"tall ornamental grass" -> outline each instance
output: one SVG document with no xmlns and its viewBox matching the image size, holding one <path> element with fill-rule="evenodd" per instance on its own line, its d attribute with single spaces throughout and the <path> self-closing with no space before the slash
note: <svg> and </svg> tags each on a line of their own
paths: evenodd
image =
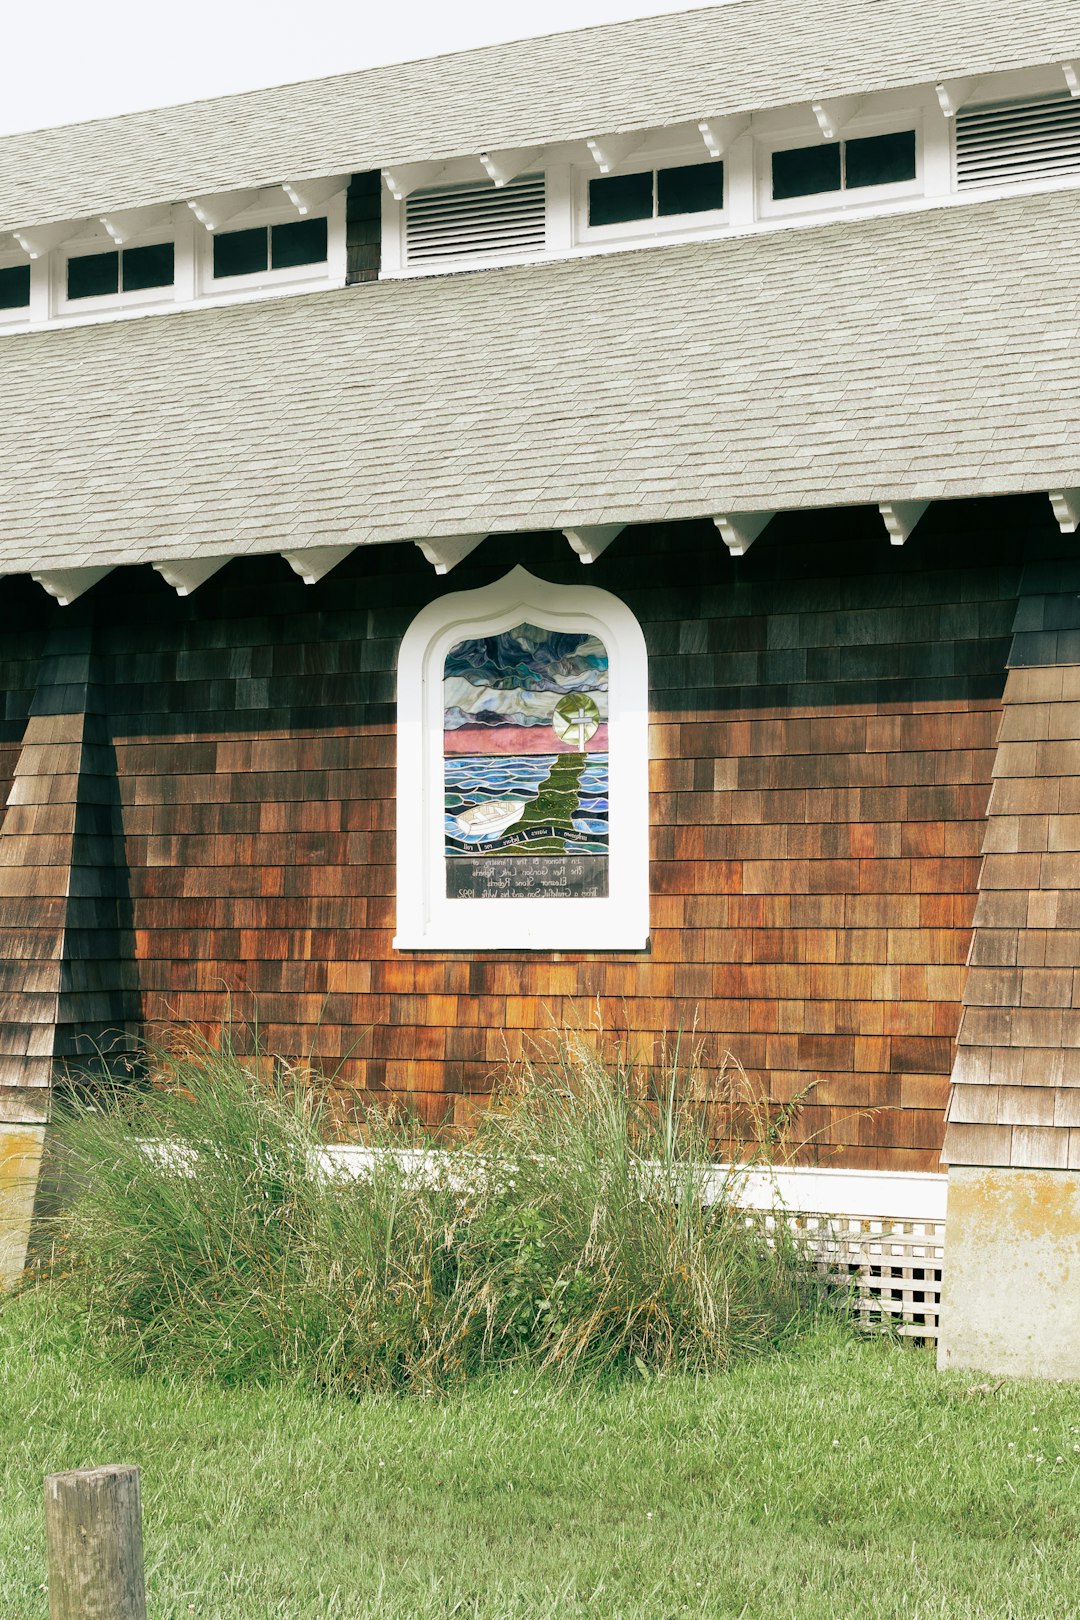
<svg viewBox="0 0 1080 1620">
<path fill-rule="evenodd" d="M 738 1067 L 727 1071 L 720 1100 L 703 1101 L 700 1066 L 675 1054 L 657 1069 L 603 1056 L 592 1036 L 568 1031 L 515 1067 L 467 1138 L 436 1142 L 376 1113 L 366 1118 L 362 1150 L 342 1169 L 324 1151 L 334 1118 L 332 1094 L 296 1071 L 239 1056 L 228 1038 L 213 1045 L 197 1039 L 150 1054 L 146 1083 L 70 1099 L 55 1127 L 58 1208 L 50 1229 L 52 1275 L 79 1301 L 90 1336 L 122 1366 L 246 1382 L 290 1375 L 335 1391 L 447 1388 L 487 1369 L 516 1364 L 548 1373 L 710 1371 L 785 1341 L 821 1307 L 816 1274 L 781 1222 L 774 1232 L 735 1205 L 738 1169 L 719 1179 L 711 1165 L 710 1136 L 737 1134 L 758 1112 Z"/>
</svg>

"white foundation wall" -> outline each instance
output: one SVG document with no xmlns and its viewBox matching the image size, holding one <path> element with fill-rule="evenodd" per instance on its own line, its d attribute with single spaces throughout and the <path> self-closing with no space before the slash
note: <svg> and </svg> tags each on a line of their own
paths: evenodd
<svg viewBox="0 0 1080 1620">
<path fill-rule="evenodd" d="M 24 1124 L 0 1124 L 0 1291 L 11 1287 L 22 1274 L 25 1264 L 44 1141 L 44 1127 Z"/>
<path fill-rule="evenodd" d="M 938 1356 L 939 1367 L 972 1369 L 999 1376 L 1080 1380 L 1080 1172 L 953 1166 L 948 1175 L 948 1264 L 944 1270 Z"/>
</svg>

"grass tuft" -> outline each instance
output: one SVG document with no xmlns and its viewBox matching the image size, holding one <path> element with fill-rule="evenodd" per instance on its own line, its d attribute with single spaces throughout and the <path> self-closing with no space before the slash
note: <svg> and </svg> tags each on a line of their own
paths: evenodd
<svg viewBox="0 0 1080 1620">
<path fill-rule="evenodd" d="M 51 1225 L 52 1273 L 83 1314 L 89 1336 L 121 1368 L 257 1383 L 292 1376 L 329 1391 L 445 1390 L 485 1372 L 516 1365 L 546 1374 L 708 1372 L 789 1339 L 819 1314 L 822 1296 L 813 1269 L 792 1240 L 736 1208 L 734 1176 L 714 1186 L 710 1140 L 743 1135 L 760 1112 L 742 1070 L 731 1066 L 707 1100 L 697 1053 L 684 1061 L 679 1046 L 657 1067 L 642 1067 L 583 1032 L 561 1032 L 514 1069 L 469 1137 L 441 1143 L 374 1112 L 363 1125 L 364 1154 L 345 1171 L 330 1166 L 324 1148 L 336 1120 L 332 1094 L 309 1073 L 238 1054 L 228 1032 L 216 1044 L 192 1036 L 149 1054 L 147 1083 L 72 1096 L 56 1125 L 57 1214 Z M 749 1142 L 768 1145 L 777 1125 L 761 1116 Z"/>
</svg>

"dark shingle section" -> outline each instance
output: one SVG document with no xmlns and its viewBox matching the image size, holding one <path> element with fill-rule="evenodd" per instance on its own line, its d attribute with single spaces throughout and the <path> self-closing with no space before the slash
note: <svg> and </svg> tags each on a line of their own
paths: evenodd
<svg viewBox="0 0 1080 1620">
<path fill-rule="evenodd" d="M 0 139 L 0 229 L 320 174 L 369 170 L 393 163 L 475 154 L 488 149 L 558 142 L 830 97 L 1069 60 L 1080 55 L 1079 0 L 742 0 L 738 3 L 592 28 L 191 104 Z"/>
<path fill-rule="evenodd" d="M 0 377 L 8 408 L 0 417 L 0 572 L 500 531 L 521 532 L 592 523 L 689 519 L 727 510 L 842 506 L 887 499 L 956 498 L 1080 486 L 1080 388 L 1075 357 L 1080 328 L 1080 215 L 1070 192 L 551 264 L 401 282 L 2 339 Z"/>
</svg>

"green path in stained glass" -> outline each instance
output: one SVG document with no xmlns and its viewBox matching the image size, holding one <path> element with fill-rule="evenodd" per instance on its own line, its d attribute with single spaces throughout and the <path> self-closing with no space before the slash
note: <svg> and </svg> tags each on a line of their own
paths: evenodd
<svg viewBox="0 0 1080 1620">
<path fill-rule="evenodd" d="M 560 755 L 556 758 L 548 775 L 540 785 L 536 798 L 529 802 L 516 826 L 522 829 L 538 823 L 558 829 L 574 830 L 572 817 L 579 807 L 581 778 L 588 758 L 583 752 Z M 564 843 L 557 835 L 547 839 L 539 839 L 515 848 L 514 854 L 543 855 L 564 853 Z"/>
</svg>

